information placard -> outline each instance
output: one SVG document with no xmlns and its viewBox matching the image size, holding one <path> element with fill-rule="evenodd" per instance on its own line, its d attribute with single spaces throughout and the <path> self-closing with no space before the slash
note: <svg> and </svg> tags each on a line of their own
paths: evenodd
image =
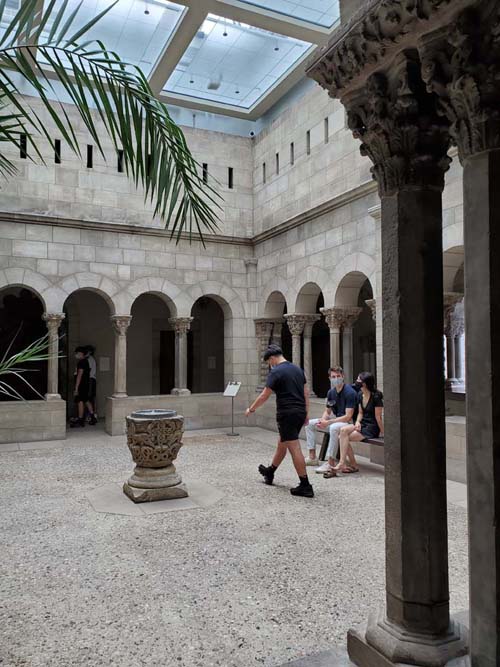
<svg viewBox="0 0 500 667">
<path fill-rule="evenodd" d="M 229 382 L 225 390 L 223 395 L 226 397 L 236 397 L 238 393 L 242 383 L 240 382 Z"/>
</svg>

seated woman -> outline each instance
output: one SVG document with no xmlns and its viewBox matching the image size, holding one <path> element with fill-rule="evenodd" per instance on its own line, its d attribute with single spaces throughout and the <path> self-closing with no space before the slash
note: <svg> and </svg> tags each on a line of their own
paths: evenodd
<svg viewBox="0 0 500 667">
<path fill-rule="evenodd" d="M 360 442 L 374 438 L 383 437 L 383 423 L 382 419 L 383 403 L 382 393 L 376 390 L 374 375 L 368 372 L 359 373 L 357 382 L 361 383 L 361 390 L 358 395 L 359 411 L 355 425 L 346 425 L 340 431 L 340 461 L 331 472 L 355 473 L 358 469 L 351 442 Z M 332 474 L 327 476 L 336 476 Z"/>
</svg>

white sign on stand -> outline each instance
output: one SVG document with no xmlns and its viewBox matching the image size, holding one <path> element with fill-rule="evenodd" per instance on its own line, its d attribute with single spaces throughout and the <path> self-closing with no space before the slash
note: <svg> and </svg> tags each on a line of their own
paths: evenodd
<svg viewBox="0 0 500 667">
<path fill-rule="evenodd" d="M 238 436 L 239 434 L 234 431 L 234 399 L 238 393 L 242 383 L 234 381 L 230 381 L 227 386 L 225 390 L 223 395 L 226 397 L 231 397 L 232 403 L 231 418 L 232 416 L 231 423 L 231 432 L 227 434 L 230 436 Z"/>
</svg>

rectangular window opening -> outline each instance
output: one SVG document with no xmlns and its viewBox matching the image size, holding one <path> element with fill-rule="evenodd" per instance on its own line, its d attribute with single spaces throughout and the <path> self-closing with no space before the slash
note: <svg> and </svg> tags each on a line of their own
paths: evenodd
<svg viewBox="0 0 500 667">
<path fill-rule="evenodd" d="M 54 144 L 54 160 L 56 164 L 61 164 L 61 140 L 57 139 L 55 139 Z"/>
<path fill-rule="evenodd" d="M 290 164 L 293 165 L 294 165 L 295 158 L 294 149 L 294 144 L 292 141 L 290 144 Z"/>
<path fill-rule="evenodd" d="M 327 116 L 324 120 L 324 143 L 328 143 L 329 141 L 329 120 Z"/>
<path fill-rule="evenodd" d="M 87 145 L 87 160 L 86 165 L 88 169 L 93 168 L 93 146 L 91 145 Z"/>
<path fill-rule="evenodd" d="M 262 177 L 263 183 L 266 183 L 266 165 L 265 161 L 262 165 Z"/>
<path fill-rule="evenodd" d="M 230 167 L 228 169 L 228 187 L 229 189 L 233 189 L 234 184 L 233 181 L 233 169 L 234 168 Z"/>
<path fill-rule="evenodd" d="M 276 153 L 275 159 L 276 161 L 276 173 L 278 176 L 280 169 L 280 164 L 279 153 Z"/>
<path fill-rule="evenodd" d="M 27 157 L 27 135 L 25 134 L 21 134 L 20 137 L 20 158 L 22 159 L 26 159 Z"/>
<path fill-rule="evenodd" d="M 119 149 L 117 153 L 117 170 L 120 174 L 124 172 L 124 153 L 123 149 Z"/>
<path fill-rule="evenodd" d="M 306 151 L 307 155 L 310 155 L 311 151 L 311 140 L 310 131 L 308 130 L 306 134 Z"/>
<path fill-rule="evenodd" d="M 202 179 L 204 183 L 208 183 L 208 165 L 207 163 L 203 163 L 202 166 Z"/>
</svg>

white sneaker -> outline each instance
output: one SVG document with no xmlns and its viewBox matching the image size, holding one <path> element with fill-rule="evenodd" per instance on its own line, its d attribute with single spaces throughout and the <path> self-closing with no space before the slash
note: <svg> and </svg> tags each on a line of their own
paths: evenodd
<svg viewBox="0 0 500 667">
<path fill-rule="evenodd" d="M 325 463 L 316 469 L 315 472 L 317 474 L 323 474 L 331 470 L 332 468 L 332 466 L 327 462 L 325 462 Z"/>
<path fill-rule="evenodd" d="M 317 466 L 319 463 L 319 461 L 316 457 L 315 459 L 307 458 L 306 461 L 306 466 Z"/>
</svg>

